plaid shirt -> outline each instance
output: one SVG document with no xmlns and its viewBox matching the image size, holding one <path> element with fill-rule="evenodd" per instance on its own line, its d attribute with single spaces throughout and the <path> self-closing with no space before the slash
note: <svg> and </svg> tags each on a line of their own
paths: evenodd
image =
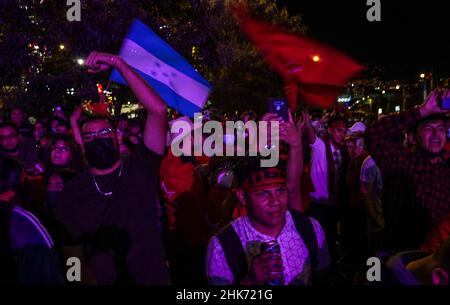
<svg viewBox="0 0 450 305">
<path fill-rule="evenodd" d="M 422 152 L 412 152 L 399 143 L 390 142 L 391 138 L 398 136 L 406 129 L 412 127 L 422 119 L 417 108 L 403 113 L 383 118 L 367 129 L 366 133 L 368 146 L 371 156 L 382 171 L 384 190 L 383 202 L 386 216 L 386 230 L 389 235 L 389 226 L 398 228 L 408 222 L 408 228 L 399 228 L 404 232 L 397 238 L 413 241 L 408 245 L 420 245 L 431 226 L 437 224 L 441 218 L 450 212 L 450 169 L 447 163 L 432 164 Z"/>
</svg>

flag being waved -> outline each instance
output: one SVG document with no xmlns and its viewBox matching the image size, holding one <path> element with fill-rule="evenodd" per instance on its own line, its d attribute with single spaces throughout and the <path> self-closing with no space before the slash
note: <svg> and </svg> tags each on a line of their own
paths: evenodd
<svg viewBox="0 0 450 305">
<path fill-rule="evenodd" d="M 331 47 L 307 38 L 288 33 L 279 27 L 253 20 L 245 6 L 238 6 L 235 10 L 235 14 L 240 24 L 242 30 L 263 55 L 268 65 L 284 78 L 287 91 L 287 96 L 292 111 L 297 107 L 297 93 L 304 102 L 310 105 L 328 108 L 332 106 L 348 81 L 365 68 L 349 57 Z"/>
<path fill-rule="evenodd" d="M 120 50 L 119 55 L 143 77 L 153 88 L 168 105 L 174 108 L 179 112 L 192 117 L 195 112 L 200 112 L 206 102 L 212 87 L 188 62 L 169 45 L 144 24 L 138 20 L 134 20 L 130 30 L 125 39 Z M 123 84 L 127 84 L 116 69 L 112 71 L 111 80 Z"/>
</svg>

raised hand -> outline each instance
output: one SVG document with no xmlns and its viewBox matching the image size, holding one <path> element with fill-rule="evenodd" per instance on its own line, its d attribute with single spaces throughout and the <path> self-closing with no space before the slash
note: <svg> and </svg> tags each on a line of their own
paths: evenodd
<svg viewBox="0 0 450 305">
<path fill-rule="evenodd" d="M 116 67 L 116 66 L 119 62 L 121 59 L 119 56 L 111 54 L 105 53 L 103 53 L 92 51 L 86 61 L 86 64 L 88 73 L 92 73 L 94 74 L 106 71 L 110 69 L 112 67 Z"/>
<path fill-rule="evenodd" d="M 289 110 L 289 122 L 281 121 L 280 126 L 280 139 L 290 146 L 296 146 L 300 145 L 301 137 L 301 131 L 298 130 L 295 125 L 293 119 L 291 112 Z"/>
<path fill-rule="evenodd" d="M 422 117 L 427 117 L 434 114 L 445 113 L 450 112 L 447 110 L 443 110 L 439 107 L 439 103 L 438 103 L 441 99 L 445 99 L 450 98 L 450 90 L 448 89 L 438 88 L 434 90 L 433 90 L 422 105 L 419 106 L 420 113 Z"/>
</svg>

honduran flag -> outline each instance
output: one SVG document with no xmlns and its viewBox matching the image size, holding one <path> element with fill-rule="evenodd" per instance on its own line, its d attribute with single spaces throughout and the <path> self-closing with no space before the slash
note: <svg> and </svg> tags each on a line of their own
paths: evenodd
<svg viewBox="0 0 450 305">
<path fill-rule="evenodd" d="M 200 112 L 208 97 L 212 86 L 179 54 L 169 45 L 144 24 L 138 20 L 134 20 L 132 24 L 131 29 L 127 35 L 122 45 L 119 55 L 143 77 L 153 88 L 168 105 L 174 108 L 179 112 L 189 116 L 193 118 L 195 112 Z M 118 71 L 114 69 L 111 75 L 111 80 L 126 85 L 126 81 L 123 79 Z"/>
</svg>

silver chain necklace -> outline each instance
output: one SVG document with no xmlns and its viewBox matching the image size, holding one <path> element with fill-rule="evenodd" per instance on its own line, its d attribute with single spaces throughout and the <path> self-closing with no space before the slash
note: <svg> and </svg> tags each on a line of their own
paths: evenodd
<svg viewBox="0 0 450 305">
<path fill-rule="evenodd" d="M 97 191 L 101 194 L 105 196 L 110 196 L 114 193 L 112 191 L 108 192 L 102 192 L 99 187 L 94 174 L 92 174 L 93 179 L 95 187 L 96 187 Z M 118 176 L 119 177 L 121 177 L 123 166 L 123 161 L 122 159 L 121 164 L 120 170 Z"/>
</svg>

